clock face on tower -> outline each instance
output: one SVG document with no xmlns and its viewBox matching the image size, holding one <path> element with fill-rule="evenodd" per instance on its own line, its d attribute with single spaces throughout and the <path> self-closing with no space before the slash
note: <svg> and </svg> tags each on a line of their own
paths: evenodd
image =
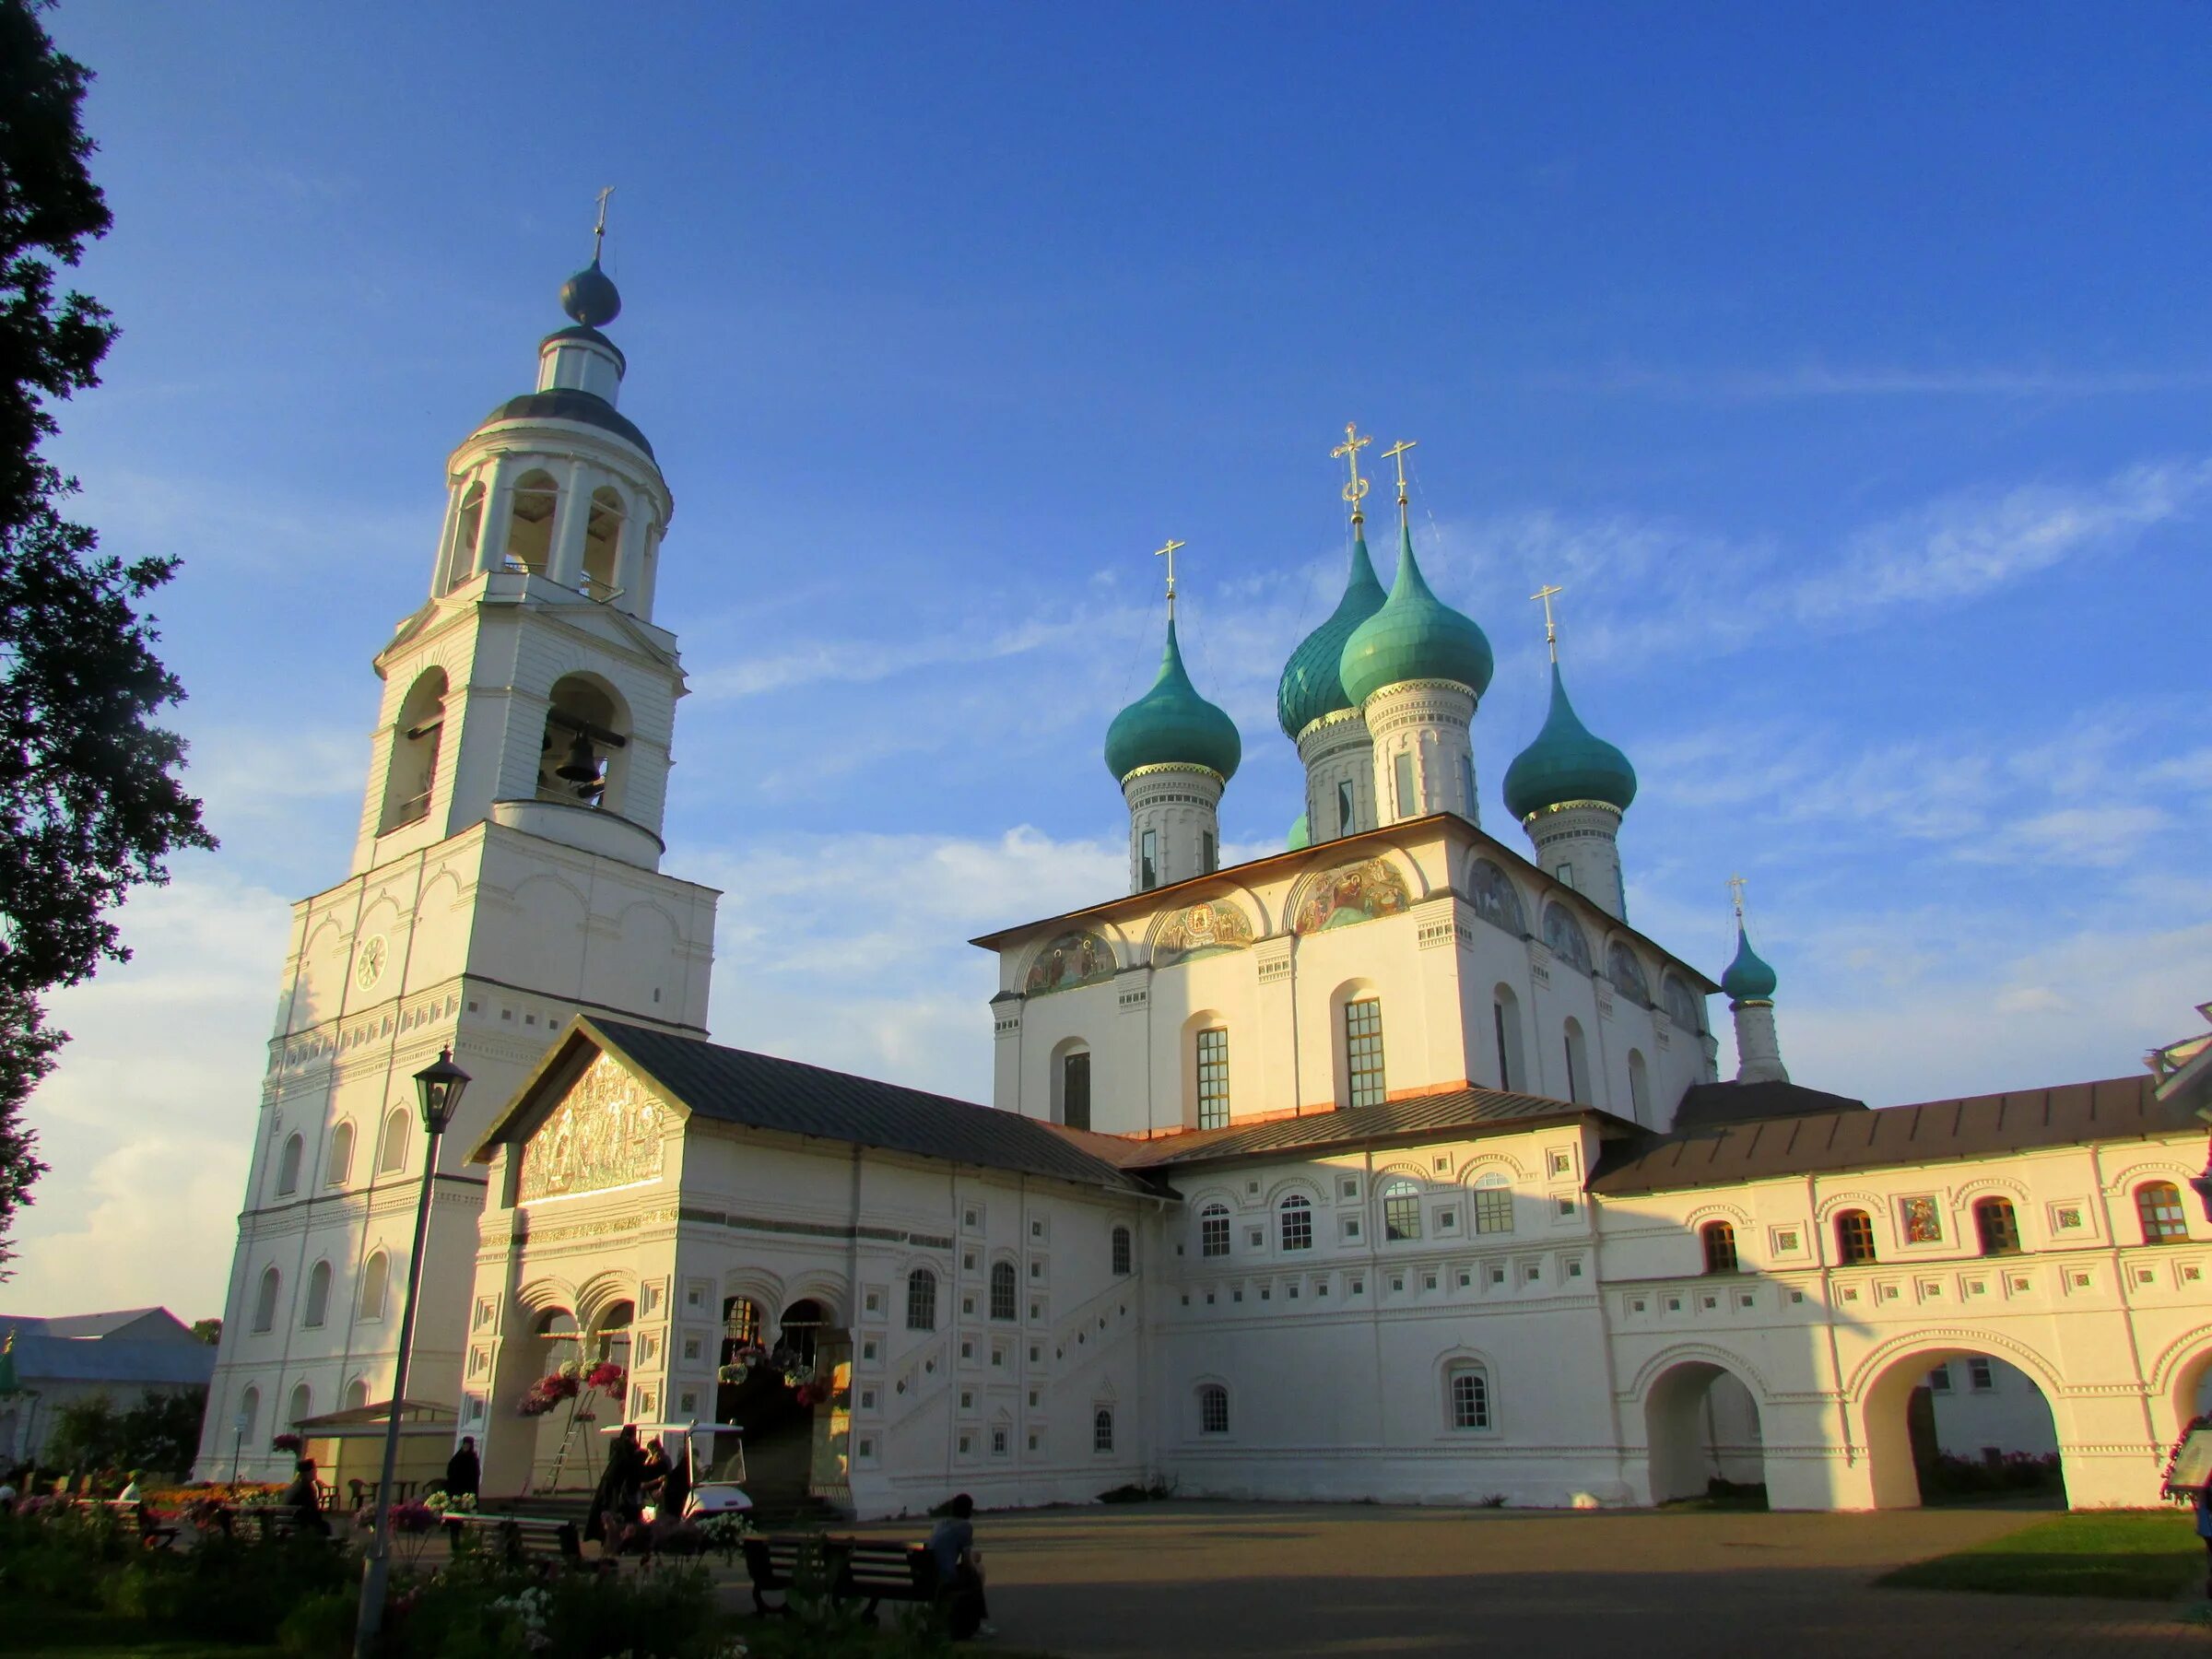
<svg viewBox="0 0 2212 1659">
<path fill-rule="evenodd" d="M 358 986 L 364 991 L 371 990 L 382 976 L 389 957 L 389 941 L 383 934 L 369 935 L 357 949 L 354 975 Z"/>
</svg>

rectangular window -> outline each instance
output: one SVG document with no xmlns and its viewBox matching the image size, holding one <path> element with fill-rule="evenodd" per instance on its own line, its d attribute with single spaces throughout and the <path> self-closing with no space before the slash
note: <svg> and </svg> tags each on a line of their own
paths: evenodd
<svg viewBox="0 0 2212 1659">
<path fill-rule="evenodd" d="M 1992 1360 L 1983 1357 L 1969 1357 L 1968 1363 L 1971 1388 L 1977 1393 L 1994 1392 L 1995 1386 Z"/>
<path fill-rule="evenodd" d="M 1514 1087 L 1510 1065 L 1510 1050 L 1507 1037 L 1506 1016 L 1502 1003 L 1493 1002 L 1494 1027 L 1501 1089 L 1510 1092 Z"/>
<path fill-rule="evenodd" d="M 1003 1456 L 1007 1453 L 1009 1447 L 1009 1439 L 1008 1430 L 1003 1427 L 994 1427 L 992 1431 L 992 1451 L 994 1455 Z"/>
<path fill-rule="evenodd" d="M 1113 1422 L 1112 1411 L 1100 1407 L 1094 1413 L 1094 1453 L 1107 1453 L 1113 1452 Z"/>
<path fill-rule="evenodd" d="M 1224 1029 L 1205 1029 L 1196 1033 L 1196 1068 L 1197 1125 L 1201 1130 L 1226 1127 L 1230 1121 L 1229 1067 L 1227 1033 Z"/>
<path fill-rule="evenodd" d="M 1468 1369 L 1453 1372 L 1451 1379 L 1453 1428 L 1463 1430 L 1487 1430 L 1490 1424 L 1490 1412 L 1487 1377 L 1478 1370 Z"/>
<path fill-rule="evenodd" d="M 1461 794 L 1463 816 L 1472 822 L 1477 819 L 1477 812 L 1474 783 L 1471 771 L 1463 767 L 1460 771 Z"/>
<path fill-rule="evenodd" d="M 1202 1257 L 1227 1257 L 1230 1250 L 1230 1221 L 1226 1210 L 1216 1207 L 1202 1213 L 1200 1222 Z"/>
<path fill-rule="evenodd" d="M 1937 1394 L 1947 1394 L 1951 1392 L 1952 1381 L 1947 1362 L 1936 1366 L 1930 1372 L 1927 1380 L 1931 1392 Z"/>
<path fill-rule="evenodd" d="M 1078 1053 L 1063 1056 L 1063 1123 L 1069 1127 L 1088 1131 L 1091 1125 L 1090 1074 L 1090 1053 Z"/>
<path fill-rule="evenodd" d="M 1217 867 L 1218 856 L 1216 836 L 1212 830 L 1201 831 L 1201 873 L 1213 873 Z"/>
<path fill-rule="evenodd" d="M 1395 813 L 1400 819 L 1416 816 L 1415 777 L 1413 757 L 1409 752 L 1401 751 L 1394 758 Z"/>
<path fill-rule="evenodd" d="M 1149 890 L 1158 886 L 1157 832 L 1147 829 L 1140 835 L 1139 890 Z"/>
<path fill-rule="evenodd" d="M 1567 1098 L 1571 1100 L 1579 1100 L 1582 1097 L 1575 1070 L 1575 1045 L 1571 1037 L 1564 1045 L 1566 1069 Z"/>
<path fill-rule="evenodd" d="M 1345 1009 L 1346 1047 L 1349 1105 L 1354 1108 L 1382 1104 L 1386 1097 L 1380 1000 L 1371 998 L 1348 1003 Z"/>
<path fill-rule="evenodd" d="M 1207 1385 L 1200 1390 L 1200 1426 L 1202 1433 L 1225 1434 L 1229 1431 L 1229 1401 L 1226 1389 L 1218 1385 Z"/>
<path fill-rule="evenodd" d="M 1337 836 L 1342 837 L 1353 833 L 1356 817 L 1354 789 L 1350 781 L 1341 781 L 1338 785 L 1337 796 L 1338 813 Z"/>
<path fill-rule="evenodd" d="M 1287 1252 L 1310 1250 L 1312 1243 L 1312 1210 L 1309 1202 L 1300 1196 L 1295 1194 L 1285 1200 L 1279 1214 L 1282 1249 Z"/>
<path fill-rule="evenodd" d="M 1565 887 L 1571 890 L 1575 888 L 1574 866 L 1570 863 L 1562 863 L 1556 870 L 1557 879 Z"/>
<path fill-rule="evenodd" d="M 1512 1198 L 1510 1188 L 1499 1187 L 1477 1187 L 1472 1195 L 1475 1230 L 1478 1234 L 1511 1232 L 1513 1229 Z"/>
</svg>

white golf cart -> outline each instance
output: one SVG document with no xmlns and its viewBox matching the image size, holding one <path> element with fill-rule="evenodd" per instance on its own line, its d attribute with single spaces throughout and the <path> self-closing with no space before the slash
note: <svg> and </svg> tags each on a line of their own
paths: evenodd
<svg viewBox="0 0 2212 1659">
<path fill-rule="evenodd" d="M 691 1422 L 641 1422 L 635 1425 L 641 1443 L 658 1437 L 672 1462 L 681 1459 L 688 1479 L 688 1490 L 680 1519 L 692 1522 L 719 1514 L 749 1512 L 754 1503 L 741 1487 L 747 1476 L 740 1425 Z M 646 1504 L 642 1517 L 649 1524 L 657 1519 L 656 1505 Z"/>
</svg>

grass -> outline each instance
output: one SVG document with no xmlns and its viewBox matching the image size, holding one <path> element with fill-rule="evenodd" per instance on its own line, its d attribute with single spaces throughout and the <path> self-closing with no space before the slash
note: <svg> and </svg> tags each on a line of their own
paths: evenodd
<svg viewBox="0 0 2212 1659">
<path fill-rule="evenodd" d="M 1906 1565 L 1876 1581 L 1883 1586 L 2015 1594 L 2070 1595 L 2166 1602 L 2204 1579 L 2206 1554 L 2186 1510 L 2156 1512 L 2080 1512 L 2059 1515 L 1952 1554 Z"/>
<path fill-rule="evenodd" d="M 128 1617 L 61 1608 L 28 1597 L 0 1597 L 0 1627 L 7 1631 L 6 1649 L 14 1659 L 275 1659 L 276 1647 L 237 1646 L 197 1641 L 149 1640 L 147 1623 Z"/>
</svg>

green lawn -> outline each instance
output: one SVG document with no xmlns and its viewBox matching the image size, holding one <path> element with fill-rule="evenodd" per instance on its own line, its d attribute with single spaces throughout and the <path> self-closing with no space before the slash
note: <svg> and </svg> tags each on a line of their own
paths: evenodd
<svg viewBox="0 0 2212 1659">
<path fill-rule="evenodd" d="M 6 1629 L 6 1651 L 20 1659 L 275 1659 L 276 1647 L 235 1646 L 192 1641 L 148 1641 L 147 1625 L 141 1620 L 100 1613 L 70 1611 L 29 1598 L 11 1596 L 0 1599 L 0 1627 Z"/>
<path fill-rule="evenodd" d="M 1959 1552 L 1898 1568 L 1877 1582 L 1884 1586 L 2022 1594 L 2074 1595 L 2164 1601 L 2204 1581 L 2206 1557 L 2187 1510 L 2158 1512 L 2078 1512 L 2056 1516 Z"/>
</svg>

